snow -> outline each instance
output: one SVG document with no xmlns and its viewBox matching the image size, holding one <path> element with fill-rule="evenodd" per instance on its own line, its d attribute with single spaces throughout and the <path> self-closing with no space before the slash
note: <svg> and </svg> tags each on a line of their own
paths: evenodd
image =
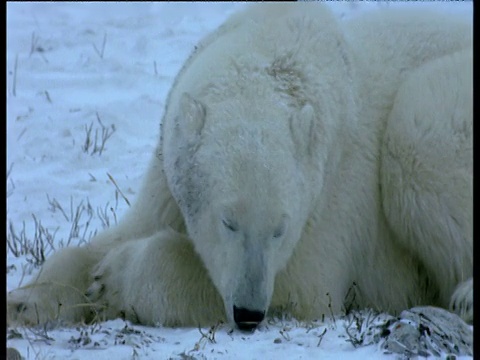
<svg viewBox="0 0 480 360">
<path fill-rule="evenodd" d="M 159 135 L 159 123 L 167 93 L 178 70 L 199 39 L 220 24 L 229 14 L 247 5 L 243 3 L 94 2 L 78 3 L 38 2 L 7 2 L 7 222 L 16 235 L 30 240 L 43 236 L 47 256 L 62 244 L 77 245 L 101 229 L 107 221 L 113 225 L 129 206 L 122 196 L 133 202 Z M 253 333 L 243 333 L 222 324 L 211 334 L 208 329 L 186 329 L 152 328 L 134 325 L 118 320 L 74 328 L 34 329 L 19 328 L 9 332 L 8 346 L 16 348 L 27 359 L 237 359 L 271 359 L 278 358 L 301 359 L 319 358 L 328 359 L 391 359 L 376 345 L 355 348 L 348 340 L 344 320 L 327 317 L 324 322 L 300 323 L 294 320 L 278 321 L 265 325 Z M 446 10 L 472 16 L 472 2 L 404 4 L 343 2 L 330 4 L 341 18 L 357 15 L 380 6 L 434 6 Z M 31 254 L 16 256 L 9 250 L 7 254 L 7 291 L 27 282 L 37 268 L 31 264 L 34 258 Z M 97 146 L 101 144 L 102 129 L 111 133 L 101 153 L 93 150 L 97 131 Z M 89 126 L 91 146 L 84 152 Z M 48 244 L 49 235 L 54 238 L 52 244 Z"/>
</svg>

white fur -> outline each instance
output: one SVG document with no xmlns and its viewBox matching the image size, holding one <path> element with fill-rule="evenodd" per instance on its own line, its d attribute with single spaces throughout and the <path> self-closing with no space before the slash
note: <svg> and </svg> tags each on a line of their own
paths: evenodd
<svg viewBox="0 0 480 360">
<path fill-rule="evenodd" d="M 472 277 L 472 23 L 446 15 L 426 12 L 382 11 L 340 25 L 321 3 L 260 4 L 234 16 L 202 42 L 180 71 L 169 95 L 162 125 L 162 137 L 136 203 L 118 226 L 99 235 L 87 247 L 60 252 L 48 260 L 36 283 L 8 294 L 8 322 L 31 323 L 56 318 L 77 321 L 99 315 L 109 318 L 120 316 L 146 324 L 183 325 L 211 324 L 219 320 L 233 321 L 233 306 L 262 311 L 289 308 L 295 317 L 309 319 L 347 307 L 345 296 L 354 289 L 356 306 L 395 312 L 417 305 L 449 306 L 468 320 L 473 316 Z M 75 308 L 87 298 L 95 305 Z M 79 262 L 79 266 L 70 266 L 67 256 Z M 48 293 L 39 283 L 49 283 Z"/>
</svg>

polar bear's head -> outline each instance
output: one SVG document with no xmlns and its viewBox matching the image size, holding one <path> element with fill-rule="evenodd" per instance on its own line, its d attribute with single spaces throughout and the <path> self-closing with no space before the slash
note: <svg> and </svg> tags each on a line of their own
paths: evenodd
<svg viewBox="0 0 480 360">
<path fill-rule="evenodd" d="M 172 134 L 165 135 L 164 154 L 164 166 L 170 189 L 183 214 L 188 233 L 194 244 L 224 302 L 227 317 L 241 328 L 252 328 L 262 321 L 271 301 L 276 274 L 286 266 L 302 234 L 313 200 L 310 179 L 310 142 L 313 119 L 313 108 L 307 104 L 295 111 L 288 107 L 273 103 L 256 106 L 254 98 L 248 103 L 232 100 L 208 106 L 185 93 L 181 99 Z M 315 188 L 322 188 L 321 179 L 316 178 Z"/>
</svg>

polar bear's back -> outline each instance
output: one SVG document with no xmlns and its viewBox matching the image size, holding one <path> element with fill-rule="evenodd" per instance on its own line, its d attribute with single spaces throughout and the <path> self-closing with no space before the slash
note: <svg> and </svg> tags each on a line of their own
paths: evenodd
<svg viewBox="0 0 480 360">
<path fill-rule="evenodd" d="M 256 69 L 259 73 L 279 56 L 290 53 L 296 62 L 300 62 L 304 77 L 307 81 L 318 76 L 322 69 L 329 68 L 329 76 L 336 76 L 334 68 L 339 58 L 333 54 L 325 55 L 326 49 L 339 49 L 345 34 L 348 45 L 356 55 L 355 60 L 359 73 L 370 78 L 366 83 L 378 83 L 370 81 L 372 77 L 381 79 L 387 85 L 378 87 L 378 102 L 382 103 L 383 94 L 393 95 L 396 84 L 401 80 L 399 76 L 429 60 L 460 50 L 472 45 L 472 21 L 464 16 L 447 14 L 438 11 L 411 9 L 387 9 L 374 11 L 346 22 L 340 21 L 333 15 L 327 5 L 314 2 L 296 3 L 261 3 L 255 4 L 233 15 L 222 25 L 199 43 L 177 76 L 171 90 L 167 104 L 178 104 L 179 96 L 187 91 L 196 97 L 212 83 L 219 84 L 238 78 L 239 73 L 253 75 Z M 385 102 L 392 102 L 391 96 L 387 96 Z M 215 97 L 228 91 L 218 91 Z M 310 89 L 317 94 L 319 89 Z"/>
<path fill-rule="evenodd" d="M 410 7 L 401 9 L 395 8 L 373 11 L 362 16 L 356 17 L 345 23 L 345 30 L 355 42 L 365 48 L 365 46 L 376 51 L 371 55 L 379 56 L 381 51 L 387 56 L 393 56 L 392 51 L 407 51 L 413 53 L 420 51 L 424 53 L 435 54 L 434 50 L 440 44 L 442 49 L 458 50 L 472 45 L 472 18 L 464 14 L 452 14 L 440 9 Z M 396 59 L 392 57 L 388 60 Z"/>
<path fill-rule="evenodd" d="M 404 9 L 386 9 L 372 12 L 351 20 L 344 25 L 345 33 L 348 41 L 355 54 L 359 66 L 363 66 L 362 75 L 371 77 L 365 82 L 374 85 L 378 92 L 373 95 L 380 99 L 382 93 L 396 91 L 396 86 L 392 86 L 392 82 L 396 85 L 408 72 L 431 60 L 465 49 L 471 48 L 473 43 L 472 18 L 462 14 L 450 14 L 440 10 L 411 7 Z M 386 87 L 381 87 L 383 82 Z"/>
</svg>

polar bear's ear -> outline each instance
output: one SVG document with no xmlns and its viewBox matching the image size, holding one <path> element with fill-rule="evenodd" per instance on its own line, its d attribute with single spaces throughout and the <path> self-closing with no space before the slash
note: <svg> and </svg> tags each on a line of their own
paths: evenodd
<svg viewBox="0 0 480 360">
<path fill-rule="evenodd" d="M 310 151 L 313 127 L 314 117 L 314 110 L 312 106 L 307 103 L 300 111 L 296 113 L 291 117 L 290 124 L 290 128 L 294 142 L 297 148 L 300 153 L 305 153 Z"/>
<path fill-rule="evenodd" d="M 181 97 L 180 102 L 180 115 L 177 121 L 177 125 L 183 134 L 189 136 L 194 135 L 198 135 L 201 131 L 204 125 L 206 113 L 206 109 L 204 105 L 200 102 L 195 99 L 188 93 L 184 93 Z"/>
</svg>

